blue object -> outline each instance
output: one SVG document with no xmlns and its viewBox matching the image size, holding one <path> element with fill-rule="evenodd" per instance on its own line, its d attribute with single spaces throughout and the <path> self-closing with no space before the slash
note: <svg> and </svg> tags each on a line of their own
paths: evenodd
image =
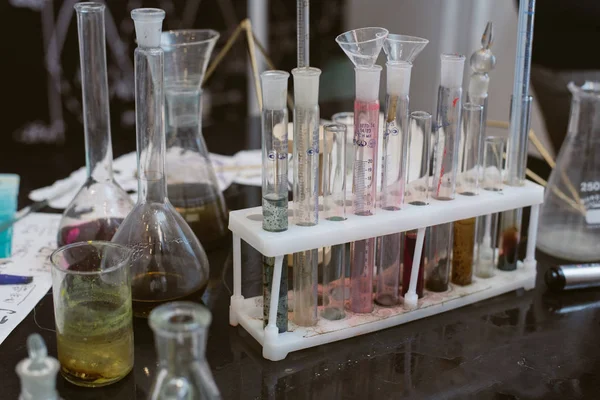
<svg viewBox="0 0 600 400">
<path fill-rule="evenodd" d="M 33 281 L 33 277 L 29 276 L 25 276 L 9 275 L 0 274 L 0 285 L 9 285 L 24 284 L 28 284 L 32 282 Z"/>
<path fill-rule="evenodd" d="M 4 222 L 10 221 L 14 218 L 17 208 L 17 200 L 18 196 L 20 179 L 19 175 L 13 174 L 0 174 L 0 224 Z M 0 258 L 7 258 L 11 256 L 12 242 L 12 236 L 13 230 L 12 227 L 1 232 L 0 233 Z"/>
</svg>

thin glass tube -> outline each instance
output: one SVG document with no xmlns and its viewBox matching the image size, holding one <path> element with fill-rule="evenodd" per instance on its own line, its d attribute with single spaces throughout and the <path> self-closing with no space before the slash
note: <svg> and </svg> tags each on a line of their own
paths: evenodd
<svg viewBox="0 0 600 400">
<path fill-rule="evenodd" d="M 262 197 L 263 229 L 272 232 L 279 232 L 287 230 L 288 225 L 288 113 L 286 104 L 287 86 L 289 73 L 282 71 L 266 71 L 261 74 L 262 92 L 263 96 L 262 125 Z"/>
<path fill-rule="evenodd" d="M 432 115 L 424 111 L 415 111 L 410 113 L 410 127 L 408 139 L 407 166 L 407 180 L 405 202 L 412 205 L 425 205 L 429 204 L 429 176 L 430 154 L 431 122 Z"/>
<path fill-rule="evenodd" d="M 507 151 L 507 166 L 506 183 L 512 186 L 519 186 L 524 184 L 525 178 L 527 146 L 527 142 L 531 109 L 528 105 L 531 61 L 534 29 L 535 0 L 522 0 L 519 5 L 518 24 L 518 33 L 514 74 L 513 97 L 519 101 L 512 101 L 510 116 L 510 133 Z"/>
<path fill-rule="evenodd" d="M 482 183 L 483 190 L 494 191 L 502 191 L 503 187 L 502 171 L 503 165 L 503 157 L 505 138 L 498 136 L 487 136 L 484 141 L 484 162 L 483 160 L 484 169 Z"/>
<path fill-rule="evenodd" d="M 346 190 L 351 193 L 352 189 L 353 170 L 354 154 L 354 147 L 353 143 L 354 133 L 354 112 L 341 112 L 333 115 L 332 118 L 333 123 L 337 123 L 342 124 L 346 126 L 346 168 L 345 166 L 346 174 L 346 182 L 351 184 L 346 184 Z"/>
<path fill-rule="evenodd" d="M 346 126 L 341 124 L 329 124 L 324 126 L 323 149 L 323 215 L 325 219 L 336 222 L 346 220 L 346 176 L 345 172 L 346 146 Z M 342 244 L 323 248 L 323 278 L 322 282 L 323 292 L 323 306 L 322 317 L 331 320 L 336 320 L 344 318 L 346 265 L 346 245 Z"/>
<path fill-rule="evenodd" d="M 471 103 L 467 103 L 463 105 L 462 124 L 462 137 L 464 137 L 462 155 L 462 166 L 459 178 L 459 182 L 457 190 L 459 194 L 471 196 L 480 194 L 479 193 L 483 168 L 483 131 L 482 127 L 483 117 L 483 106 Z"/>
<path fill-rule="evenodd" d="M 462 106 L 462 75 L 464 67 L 464 56 L 459 55 L 441 54 L 441 60 L 442 64 L 441 71 L 442 80 L 438 90 L 438 97 L 436 121 L 436 134 L 434 150 L 432 196 L 439 200 L 454 200 L 456 189 L 456 181 L 459 164 L 460 125 Z"/>
<path fill-rule="evenodd" d="M 448 289 L 449 277 L 451 265 L 451 260 L 450 260 L 453 242 L 453 223 L 438 225 L 428 228 L 427 237 L 425 248 L 426 253 L 425 278 L 425 287 L 429 290 L 435 292 L 443 292 Z"/>
<path fill-rule="evenodd" d="M 294 202 L 294 220 L 297 225 L 307 227 L 316 225 L 318 221 L 319 156 L 319 115 L 318 96 L 320 69 L 307 67 L 292 70 L 294 81 L 294 95 L 295 99 L 294 114 L 294 133 L 293 152 L 294 174 L 293 196 Z M 294 322 L 301 326 L 311 326 L 317 323 L 318 258 L 318 249 L 314 249 L 293 254 L 294 293 Z"/>
<path fill-rule="evenodd" d="M 404 246 L 403 251 L 403 260 L 402 283 L 401 293 L 403 297 L 408 291 L 411 277 L 414 254 L 416 247 L 418 230 L 411 230 L 413 231 L 406 232 L 402 234 Z M 424 267 L 425 255 L 422 251 L 419 267 L 416 292 L 419 298 L 422 298 L 424 294 Z"/>
<path fill-rule="evenodd" d="M 354 108 L 355 132 L 353 143 L 355 152 L 353 178 L 353 211 L 355 215 L 362 216 L 374 215 L 376 199 L 377 156 L 378 146 L 379 118 L 379 81 L 382 68 L 378 66 L 373 67 L 355 68 L 356 78 L 356 96 Z M 350 274 L 351 296 L 349 307 L 351 311 L 359 313 L 367 313 L 373 311 L 373 273 L 375 262 L 376 242 L 375 238 L 364 239 L 351 244 L 351 261 Z"/>
<path fill-rule="evenodd" d="M 385 119 L 385 128 L 383 136 L 382 153 L 382 163 L 380 208 L 390 211 L 399 211 L 404 203 L 405 186 L 406 159 L 408 135 L 409 92 L 411 64 L 407 62 L 387 62 L 387 89 Z M 401 274 L 401 261 L 402 233 L 397 233 L 377 238 L 377 283 L 375 300 L 379 305 L 388 306 L 398 304 L 400 300 L 399 293 Z"/>
<path fill-rule="evenodd" d="M 309 42 L 310 36 L 309 25 L 310 27 L 309 18 L 309 0 L 297 0 L 297 67 L 307 67 L 310 65 L 309 54 Z"/>
<path fill-rule="evenodd" d="M 494 271 L 496 264 L 497 250 L 496 246 L 497 238 L 498 216 L 501 214 L 489 214 L 477 220 L 476 227 L 476 237 L 478 241 L 477 245 L 475 247 L 475 260 L 474 264 L 475 270 L 475 276 L 482 278 L 489 278 L 494 276 Z"/>
</svg>

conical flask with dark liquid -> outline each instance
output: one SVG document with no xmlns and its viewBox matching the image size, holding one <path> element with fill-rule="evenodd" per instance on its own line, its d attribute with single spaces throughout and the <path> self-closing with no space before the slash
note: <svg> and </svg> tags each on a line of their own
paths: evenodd
<svg viewBox="0 0 600 400">
<path fill-rule="evenodd" d="M 197 30 L 175 30 L 161 33 L 161 46 L 165 53 L 165 104 L 167 147 L 166 159 L 167 171 L 167 182 L 170 201 L 184 218 L 205 248 L 210 249 L 222 244 L 227 236 L 227 213 L 222 193 L 219 187 L 202 132 L 202 93 L 201 86 L 211 54 L 219 37 L 216 31 L 207 29 Z"/>
<path fill-rule="evenodd" d="M 81 241 L 94 240 L 110 240 L 123 220 L 132 208 L 133 204 L 129 196 L 116 182 L 113 177 L 111 140 L 106 59 L 104 16 L 105 5 L 99 3 L 79 3 L 74 6 L 77 14 L 82 85 L 87 177 L 85 183 L 65 210 L 60 224 L 57 240 L 59 246 Z"/>
<path fill-rule="evenodd" d="M 175 300 L 198 300 L 205 288 L 209 275 L 209 263 L 203 248 L 190 227 L 168 200 L 165 172 L 165 144 L 163 110 L 164 102 L 163 83 L 164 54 L 160 44 L 160 32 L 165 13 L 162 9 L 134 9 L 131 14 L 135 24 L 138 47 L 135 51 L 136 121 L 138 165 L 138 201 L 113 238 L 113 242 L 125 245 L 133 249 L 132 266 L 132 295 L 134 315 L 144 317 L 159 304 Z"/>
</svg>

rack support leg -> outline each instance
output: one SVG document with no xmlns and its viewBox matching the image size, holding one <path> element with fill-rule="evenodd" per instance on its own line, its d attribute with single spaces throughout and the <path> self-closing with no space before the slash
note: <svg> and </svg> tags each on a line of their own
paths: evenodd
<svg viewBox="0 0 600 400">
<path fill-rule="evenodd" d="M 535 268 L 537 263 L 535 257 L 535 252 L 537 237 L 540 204 L 531 206 L 530 220 L 529 221 L 528 236 L 526 253 L 526 257 L 524 261 L 524 268 Z"/>
<path fill-rule="evenodd" d="M 419 228 L 418 230 L 416 244 L 413 257 L 413 261 L 410 279 L 409 289 L 408 290 L 404 297 L 404 304 L 405 308 L 412 310 L 417 308 L 418 296 L 416 292 L 419 270 L 420 262 L 422 254 L 424 239 L 426 228 Z"/>
<path fill-rule="evenodd" d="M 238 326 L 238 313 L 241 308 L 243 300 L 241 285 L 242 285 L 241 268 L 241 240 L 239 236 L 233 233 L 233 295 L 231 296 L 230 307 L 230 325 L 234 326 Z"/>
</svg>

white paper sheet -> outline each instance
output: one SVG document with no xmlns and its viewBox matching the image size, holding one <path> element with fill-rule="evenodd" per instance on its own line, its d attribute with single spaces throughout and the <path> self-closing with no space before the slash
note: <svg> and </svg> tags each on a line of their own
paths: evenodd
<svg viewBox="0 0 600 400">
<path fill-rule="evenodd" d="M 15 224 L 13 228 L 13 249 L 11 258 L 0 260 L 0 274 L 28 276 L 34 276 L 33 282 L 26 285 L 0 285 L 0 345 L 10 333 L 32 310 L 52 286 L 51 273 L 51 266 L 49 257 L 56 247 L 56 237 L 61 215 L 55 214 L 34 213 Z"/>
</svg>

